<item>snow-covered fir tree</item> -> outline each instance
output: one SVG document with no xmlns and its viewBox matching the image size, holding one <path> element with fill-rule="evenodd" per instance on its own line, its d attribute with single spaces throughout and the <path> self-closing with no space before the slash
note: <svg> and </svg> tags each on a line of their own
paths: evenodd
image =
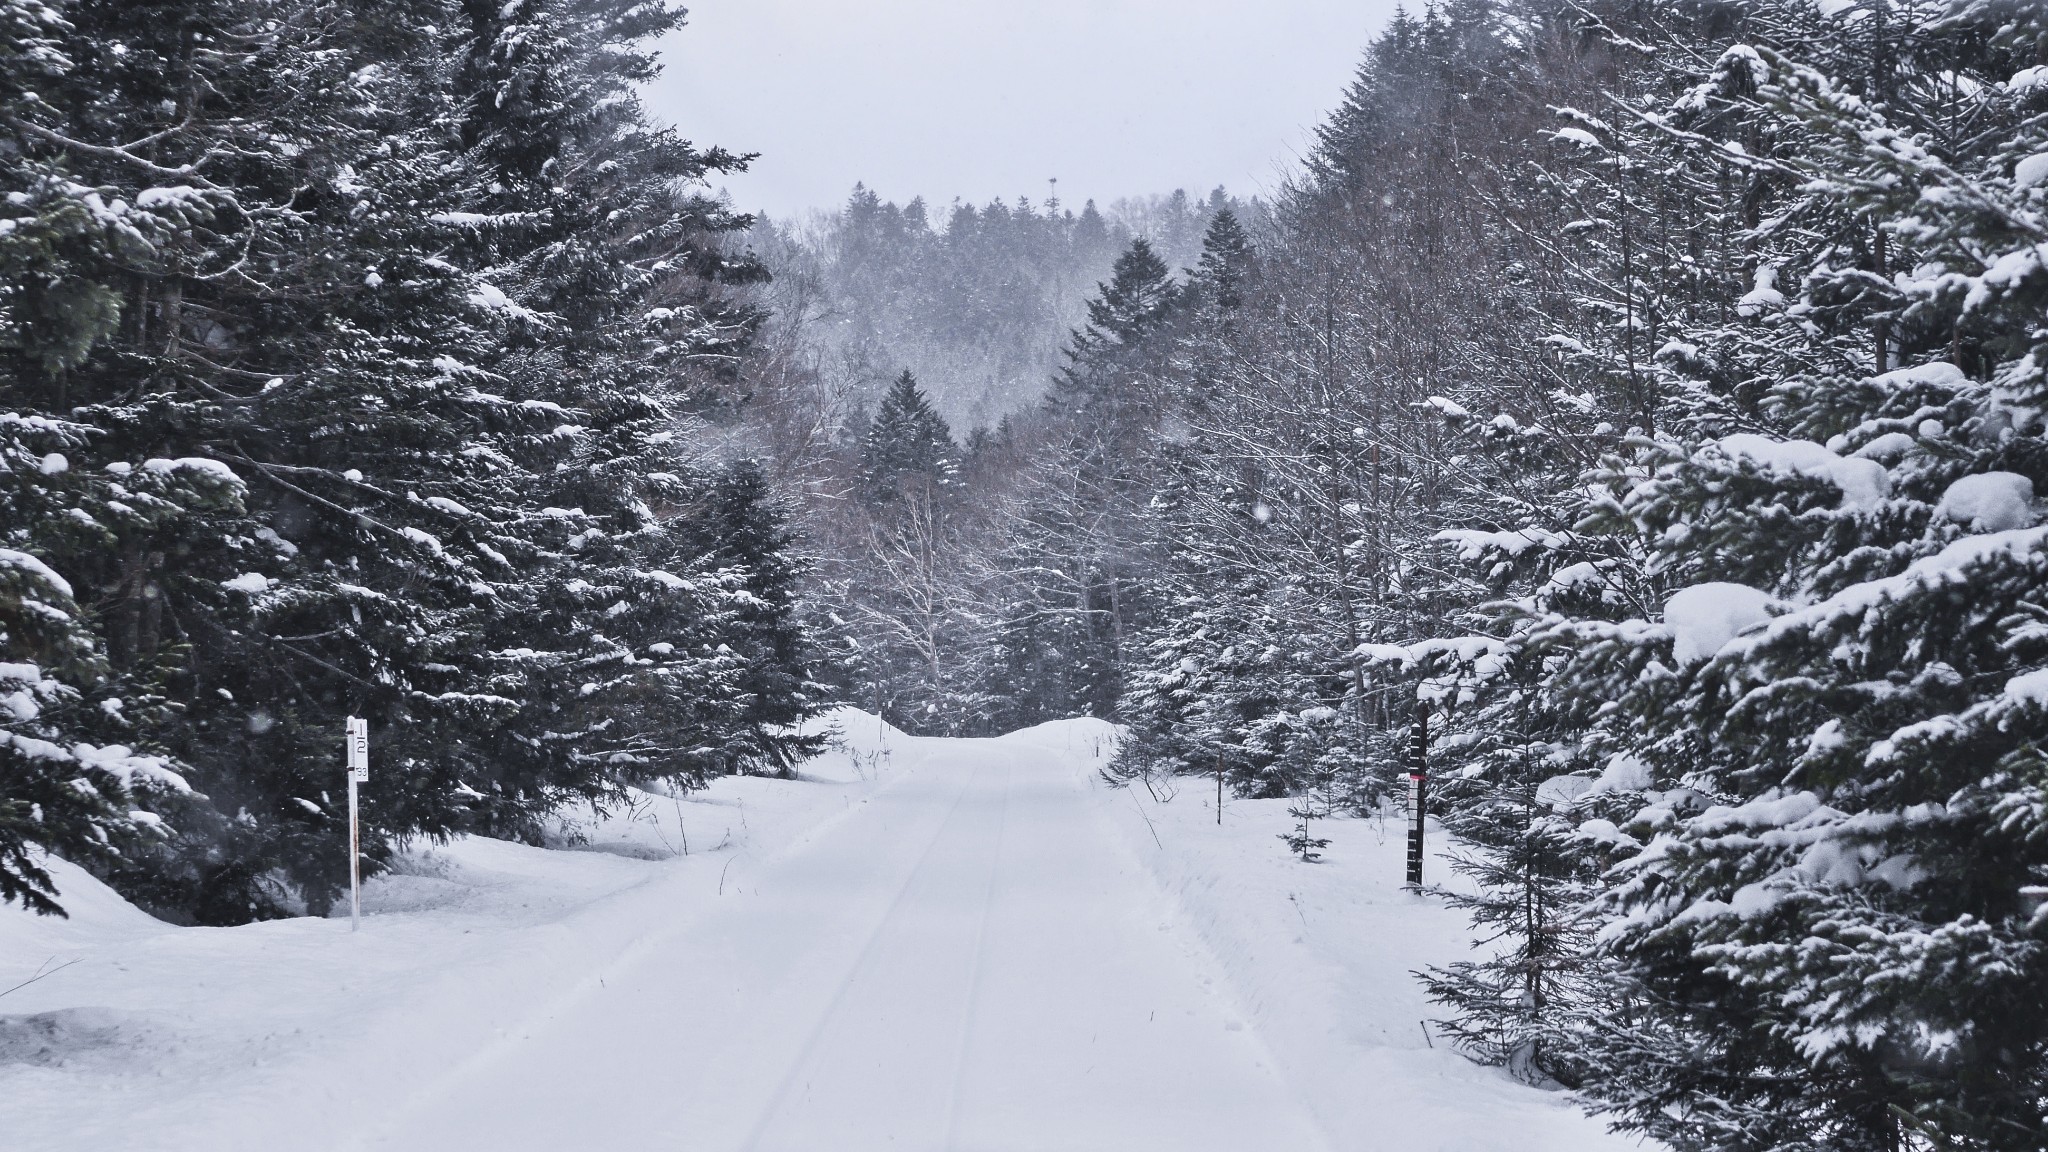
<svg viewBox="0 0 2048 1152">
<path fill-rule="evenodd" d="M 530 836 L 561 799 L 606 797 L 632 781 L 788 765 L 786 724 L 809 707 L 801 645 L 758 638 L 786 627 L 785 539 L 764 528 L 747 557 L 684 530 L 677 511 L 708 501 L 732 527 L 774 520 L 761 490 L 724 481 L 691 441 L 689 417 L 726 387 L 757 317 L 723 288 L 759 276 L 719 239 L 748 223 L 701 193 L 701 178 L 738 162 L 647 124 L 632 93 L 654 68 L 642 44 L 679 23 L 681 11 L 661 3 L 369 4 L 277 23 L 277 6 L 225 0 L 135 5 L 82 2 L 8 9 L 9 81 L 35 97 L 8 100 L 8 408 L 62 471 L 77 528 L 28 532 L 18 544 L 86 604 L 106 669 L 76 690 L 125 705 L 132 745 L 168 755 L 196 791 L 148 842 L 95 864 L 128 893 L 169 914 L 217 923 L 324 905 L 346 874 L 334 752 L 342 716 L 371 718 L 375 770 L 364 800 L 373 869 L 392 834 L 481 830 Z"/>
<path fill-rule="evenodd" d="M 1960 1147 L 2022 1148 L 2040 1141 L 2048 1031 L 2029 989 L 2041 981 L 2037 805 L 2035 611 L 2042 569 L 2032 476 L 2040 428 L 2039 272 L 2029 261 L 2039 221 L 2026 159 L 2044 148 L 2023 83 L 2041 27 L 1986 5 L 1927 11 L 1887 5 L 1884 11 L 1778 14 L 1799 36 L 1732 46 L 1659 123 L 1700 158 L 1768 176 L 1775 200 L 1752 232 L 1762 256 L 1750 290 L 1731 303 L 1745 322 L 1687 336 L 1701 365 L 1756 365 L 1760 395 L 1746 411 L 1697 410 L 1606 481 L 1609 524 L 1659 542 L 1653 564 L 1672 588 L 1658 630 L 1588 655 L 1587 678 L 1617 688 L 1616 736 L 1673 790 L 1613 831 L 1644 846 L 1615 870 L 1604 939 L 1644 997 L 1643 1027 L 1604 1035 L 1609 1072 L 1595 1089 L 1638 1126 L 1677 1138 L 1835 1148 L 1892 1148 L 1921 1137 Z M 1701 129 L 1717 115 L 1750 119 L 1775 147 L 1735 154 Z"/>
</svg>

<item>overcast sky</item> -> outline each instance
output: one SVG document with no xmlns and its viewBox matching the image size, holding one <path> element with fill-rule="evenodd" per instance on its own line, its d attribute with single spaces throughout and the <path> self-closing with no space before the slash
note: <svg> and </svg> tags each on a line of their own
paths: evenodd
<svg viewBox="0 0 2048 1152">
<path fill-rule="evenodd" d="M 740 207 L 780 215 L 841 202 L 856 180 L 899 202 L 920 193 L 935 203 L 1027 195 L 1041 201 L 1053 176 L 1068 204 L 1184 188 L 1199 194 L 1221 183 L 1240 195 L 1270 189 L 1341 94 L 1368 39 L 1394 9 L 1393 0 L 691 0 L 691 22 L 661 46 L 667 71 L 649 92 L 649 106 L 695 141 L 762 154 L 751 172 L 727 182 Z"/>
</svg>

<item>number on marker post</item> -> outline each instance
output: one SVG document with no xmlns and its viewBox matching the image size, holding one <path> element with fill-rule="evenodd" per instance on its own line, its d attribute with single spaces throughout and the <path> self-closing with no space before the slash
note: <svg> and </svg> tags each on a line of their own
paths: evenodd
<svg viewBox="0 0 2048 1152">
<path fill-rule="evenodd" d="M 348 765 L 353 783 L 368 783 L 368 724 L 366 719 L 350 717 L 347 722 L 347 737 Z"/>
</svg>

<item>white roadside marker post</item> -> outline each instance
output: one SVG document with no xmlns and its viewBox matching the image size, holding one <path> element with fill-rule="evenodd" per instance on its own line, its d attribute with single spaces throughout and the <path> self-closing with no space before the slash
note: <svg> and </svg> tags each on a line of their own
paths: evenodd
<svg viewBox="0 0 2048 1152">
<path fill-rule="evenodd" d="M 1419 891 L 1423 883 L 1424 844 L 1427 792 L 1428 704 L 1418 699 L 1414 716 L 1412 759 L 1409 775 L 1410 790 L 1409 799 L 1411 822 L 1408 839 L 1406 886 Z"/>
<path fill-rule="evenodd" d="M 349 864 L 351 891 L 351 931 L 359 931 L 360 909 L 360 844 L 358 807 L 359 785 L 368 781 L 368 723 L 366 719 L 349 717 L 346 722 L 349 822 Z"/>
</svg>

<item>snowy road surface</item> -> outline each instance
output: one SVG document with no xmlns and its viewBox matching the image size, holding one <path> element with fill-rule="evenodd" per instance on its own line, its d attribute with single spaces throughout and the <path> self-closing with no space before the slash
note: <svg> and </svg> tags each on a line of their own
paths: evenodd
<svg viewBox="0 0 2048 1152">
<path fill-rule="evenodd" d="M 687 797 L 646 796 L 629 810 L 583 818 L 584 850 L 545 849 L 478 838 L 414 847 L 366 889 L 364 929 L 307 917 L 223 929 L 174 927 L 148 917 L 74 867 L 56 862 L 71 920 L 51 920 L 0 907 L 0 989 L 40 970 L 51 973 L 0 998 L 0 1152 L 569 1152 L 652 1149 L 679 1152 L 1207 1152 L 1618 1152 L 1638 1145 L 1605 1133 L 1560 1094 L 1537 1090 L 1440 1047 L 1415 970 L 1470 955 L 1470 927 L 1439 899 L 1403 890 L 1399 817 L 1319 821 L 1331 843 L 1321 864 L 1290 859 L 1277 839 L 1292 823 L 1285 800 L 1230 800 L 1219 821 L 1207 788 L 1110 789 L 1097 776 L 1115 735 L 1102 721 L 1069 720 L 985 742 L 910 738 L 846 709 L 843 740 L 791 781 L 730 777 Z M 1438 840 L 1430 878 L 1447 880 Z"/>
<path fill-rule="evenodd" d="M 1072 736 L 1055 730 L 1042 739 L 954 745 L 811 849 L 747 877 L 742 895 L 687 931 L 651 941 L 593 992 L 555 1009 L 432 1084 L 367 1142 L 371 1147 L 505 1150 L 592 1147 L 834 1152 L 892 1149 L 1231 1152 L 1328 1147 L 1136 860 L 1067 754 L 1044 743 Z"/>
</svg>

